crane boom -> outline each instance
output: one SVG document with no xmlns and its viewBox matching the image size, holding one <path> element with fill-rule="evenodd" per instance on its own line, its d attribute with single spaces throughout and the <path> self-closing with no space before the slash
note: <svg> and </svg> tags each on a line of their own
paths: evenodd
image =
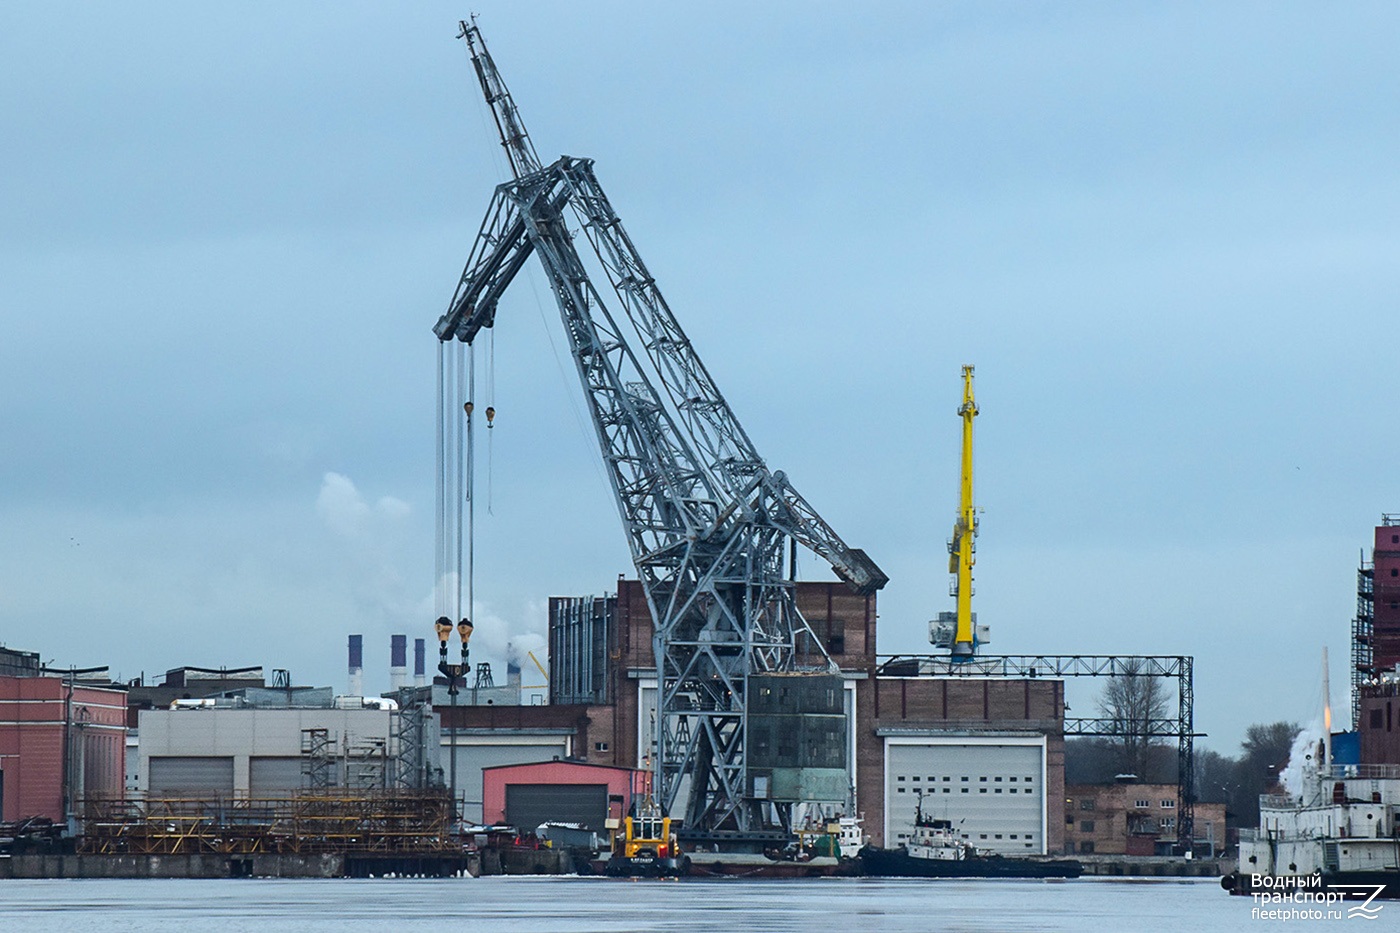
<svg viewBox="0 0 1400 933">
<path fill-rule="evenodd" d="M 973 365 L 963 365 L 962 370 L 964 384 L 963 399 L 958 411 L 962 423 L 961 470 L 959 508 L 950 545 L 950 561 L 949 572 L 955 574 L 956 616 L 951 656 L 955 660 L 968 660 L 975 654 L 975 630 L 971 608 L 972 586 L 972 569 L 975 563 L 975 537 L 977 533 L 977 521 L 973 498 L 973 422 L 978 413 L 973 390 Z"/>
<path fill-rule="evenodd" d="M 684 792 L 684 823 L 689 831 L 753 833 L 786 819 L 784 802 L 757 795 L 745 764 L 749 675 L 796 670 L 814 656 L 822 670 L 835 668 L 796 607 L 793 581 L 783 573 L 789 540 L 797 541 L 829 562 L 840 578 L 862 594 L 876 591 L 889 580 L 864 552 L 846 545 L 781 472 L 769 470 L 676 320 L 594 174 L 592 160 L 565 156 L 541 166 L 514 104 L 474 22 L 460 28 L 511 165 L 513 179 L 498 185 L 448 309 L 433 328 L 441 343 L 471 344 L 483 328 L 493 327 L 498 299 L 532 254 L 538 259 L 554 293 L 618 509 L 655 626 L 654 648 L 658 672 L 658 711 L 654 741 L 657 798 L 669 813 Z M 612 295 L 597 289 L 576 244 L 587 242 Z M 635 354 L 629 336 L 643 349 Z"/>
</svg>

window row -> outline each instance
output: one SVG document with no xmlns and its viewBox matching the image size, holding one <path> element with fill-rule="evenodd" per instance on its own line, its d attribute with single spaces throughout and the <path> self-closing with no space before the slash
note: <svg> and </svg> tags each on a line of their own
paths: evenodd
<svg viewBox="0 0 1400 933">
<path fill-rule="evenodd" d="M 1010 794 L 1022 793 L 1027 795 L 1035 793 L 1033 789 L 1028 787 L 1020 789 L 1013 787 L 1005 790 Z M 940 792 L 949 795 L 952 791 L 952 787 L 943 787 Z M 989 788 L 978 788 L 978 794 L 989 794 Z M 990 791 L 995 794 L 1003 794 L 1004 788 L 995 788 Z M 896 792 L 900 794 L 906 793 L 906 787 L 897 787 Z M 966 794 L 970 793 L 970 787 L 960 788 L 960 793 Z M 939 788 L 928 788 L 928 793 L 935 794 L 939 792 Z M 922 793 L 920 788 L 914 786 L 913 791 L 917 793 Z"/>
</svg>

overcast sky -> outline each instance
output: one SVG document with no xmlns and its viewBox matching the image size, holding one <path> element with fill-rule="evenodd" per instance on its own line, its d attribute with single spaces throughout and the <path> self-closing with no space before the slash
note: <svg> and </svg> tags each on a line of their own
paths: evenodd
<svg viewBox="0 0 1400 933">
<path fill-rule="evenodd" d="M 893 579 L 880 598 L 880 651 L 927 651 L 925 620 L 950 607 L 945 550 L 956 508 L 960 364 L 977 365 L 979 552 L 975 606 L 997 652 L 1194 654 L 1198 724 L 1208 746 L 1232 752 L 1249 722 L 1316 718 L 1322 645 L 1331 646 L 1335 702 L 1344 708 L 1356 562 L 1383 510 L 1400 511 L 1395 403 L 1400 7 L 1390 3 L 1226 3 L 524 4 L 473 0 L 484 33 L 542 157 L 588 156 L 668 300 L 753 440 L 852 546 L 865 548 Z M 343 686 L 346 634 L 365 634 L 368 689 L 387 688 L 388 634 L 432 637 L 435 322 L 445 307 L 504 162 L 455 23 L 471 9 L 455 4 L 42 4 L 0 9 L 0 642 L 64 664 L 108 664 L 124 678 L 183 665 L 288 667 L 297 682 Z M 489 514 L 478 522 L 478 656 L 499 661 L 507 639 L 544 632 L 547 596 L 604 592 L 632 568 L 551 299 L 535 269 L 503 301 L 497 329 Z M 1072 714 L 1090 715 L 1092 694 L 1072 686 Z M 803 576 L 830 575 L 809 558 Z"/>
</svg>

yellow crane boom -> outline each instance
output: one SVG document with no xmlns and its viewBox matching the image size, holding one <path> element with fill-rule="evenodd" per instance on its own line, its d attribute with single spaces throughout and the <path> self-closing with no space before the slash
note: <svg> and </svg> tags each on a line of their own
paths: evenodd
<svg viewBox="0 0 1400 933">
<path fill-rule="evenodd" d="M 975 634 L 971 608 L 972 586 L 972 569 L 975 562 L 974 540 L 977 532 L 977 521 L 973 499 L 973 422 L 978 413 L 973 388 L 974 366 L 965 364 L 962 368 L 964 384 L 963 400 L 958 412 L 962 422 L 960 504 L 950 546 L 949 572 L 955 574 L 956 620 L 951 654 L 953 659 L 970 659 L 975 653 Z"/>
</svg>

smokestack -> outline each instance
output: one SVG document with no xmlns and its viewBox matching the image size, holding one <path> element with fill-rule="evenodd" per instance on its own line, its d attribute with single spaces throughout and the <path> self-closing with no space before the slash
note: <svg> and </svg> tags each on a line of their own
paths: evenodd
<svg viewBox="0 0 1400 933">
<path fill-rule="evenodd" d="M 417 637 L 414 641 L 414 687 L 423 687 L 426 683 L 425 660 L 425 639 Z"/>
<path fill-rule="evenodd" d="M 407 678 L 407 666 L 406 635 L 394 633 L 391 637 L 390 689 L 396 691 L 406 686 Z"/>
<path fill-rule="evenodd" d="M 349 661 L 349 696 L 363 696 L 363 636 L 358 634 L 350 634 L 348 643 Z"/>
<path fill-rule="evenodd" d="M 507 660 L 507 686 L 520 690 L 522 683 L 522 670 L 518 661 L 514 660 Z"/>
</svg>

